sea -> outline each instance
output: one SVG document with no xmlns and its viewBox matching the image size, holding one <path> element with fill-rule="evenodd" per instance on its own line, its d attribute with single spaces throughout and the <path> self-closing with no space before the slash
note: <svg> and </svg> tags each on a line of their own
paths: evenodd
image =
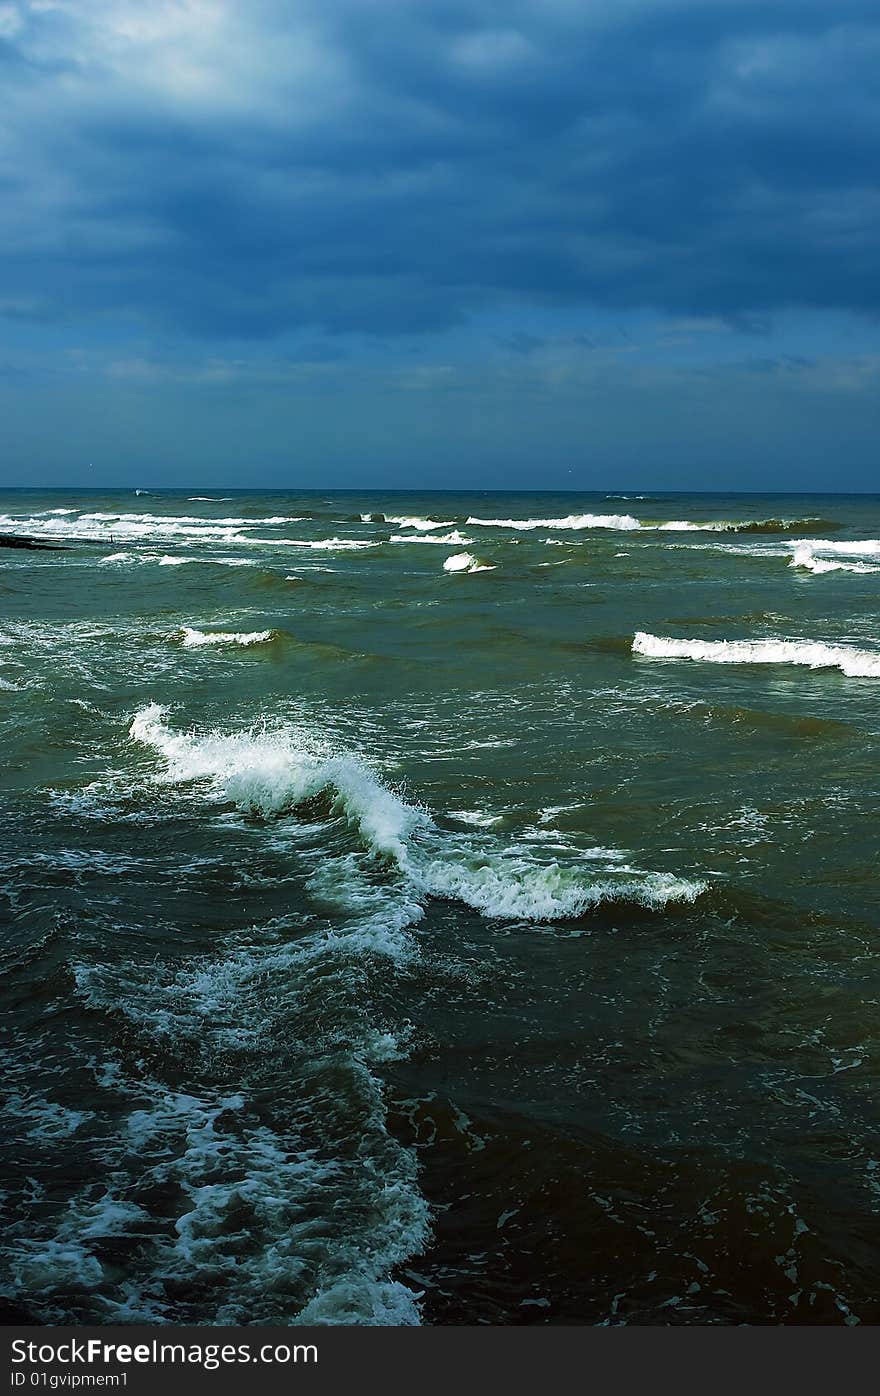
<svg viewBox="0 0 880 1396">
<path fill-rule="evenodd" d="M 880 496 L 190 490 L 6 490 L 0 493 L 0 534 L 55 545 L 53 550 L 0 549 L 1 1318 L 42 1324 L 673 1325 L 880 1323 L 880 918 L 876 865 L 880 790 Z"/>
</svg>

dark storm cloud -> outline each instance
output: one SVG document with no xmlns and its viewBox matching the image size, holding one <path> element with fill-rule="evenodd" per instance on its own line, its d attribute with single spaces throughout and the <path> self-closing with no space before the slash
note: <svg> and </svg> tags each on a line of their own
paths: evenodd
<svg viewBox="0 0 880 1396">
<path fill-rule="evenodd" d="M 506 306 L 648 307 L 760 327 L 776 309 L 792 306 L 877 311 L 880 298 L 877 251 L 880 24 L 876 4 L 821 0 L 594 0 L 467 0 L 322 0 L 322 4 L 161 0 L 146 8 L 126 0 L 56 0 L 50 5 L 0 4 L 0 76 L 5 94 L 0 166 L 4 254 L 0 276 L 0 306 L 18 317 L 73 319 L 86 314 L 183 329 L 207 337 L 268 337 L 295 326 L 396 335 L 449 327 L 482 310 Z"/>
</svg>

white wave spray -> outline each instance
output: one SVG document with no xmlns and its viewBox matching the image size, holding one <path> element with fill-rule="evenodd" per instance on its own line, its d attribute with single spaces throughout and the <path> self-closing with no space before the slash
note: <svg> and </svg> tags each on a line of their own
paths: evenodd
<svg viewBox="0 0 880 1396">
<path fill-rule="evenodd" d="M 812 641 L 775 639 L 741 640 L 721 640 L 677 639 L 637 631 L 632 643 L 632 652 L 654 659 L 680 659 L 719 664 L 778 664 L 799 666 L 813 669 L 836 668 L 848 677 L 880 678 L 880 653 L 848 645 L 833 645 Z"/>
<path fill-rule="evenodd" d="M 407 802 L 387 787 L 359 757 L 330 750 L 307 731 L 288 727 L 255 729 L 234 735 L 212 732 L 203 735 L 176 732 L 167 724 L 167 709 L 153 703 L 136 714 L 130 728 L 131 738 L 161 754 L 166 766 L 159 779 L 170 784 L 205 781 L 209 795 L 268 817 L 292 810 L 323 795 L 332 814 L 345 820 L 357 833 L 371 857 L 388 860 L 418 896 L 461 901 L 490 918 L 537 922 L 575 918 L 604 903 L 624 901 L 654 908 L 676 901 L 692 901 L 705 889 L 702 882 L 616 866 L 606 875 L 580 866 L 539 861 L 536 849 L 504 848 L 494 837 L 443 833 L 428 812 Z"/>
</svg>

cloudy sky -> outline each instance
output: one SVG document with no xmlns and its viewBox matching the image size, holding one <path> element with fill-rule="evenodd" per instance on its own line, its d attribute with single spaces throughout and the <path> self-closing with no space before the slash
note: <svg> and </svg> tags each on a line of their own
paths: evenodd
<svg viewBox="0 0 880 1396">
<path fill-rule="evenodd" d="M 0 483 L 311 485 L 880 489 L 880 83 L 880 7 L 873 0 L 173 0 L 17 0 L 0 8 Z"/>
</svg>

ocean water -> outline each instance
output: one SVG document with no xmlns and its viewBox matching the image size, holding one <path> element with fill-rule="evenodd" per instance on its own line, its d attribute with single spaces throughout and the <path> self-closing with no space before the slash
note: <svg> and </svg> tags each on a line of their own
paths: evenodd
<svg viewBox="0 0 880 1396">
<path fill-rule="evenodd" d="M 880 1322 L 880 947 L 876 871 L 880 776 L 880 498 L 814 497 L 190 491 L 1 493 L 0 530 L 65 544 L 65 551 L 0 551 L 2 1198 L 0 1289 L 5 1318 L 51 1323 L 795 1324 Z"/>
</svg>

